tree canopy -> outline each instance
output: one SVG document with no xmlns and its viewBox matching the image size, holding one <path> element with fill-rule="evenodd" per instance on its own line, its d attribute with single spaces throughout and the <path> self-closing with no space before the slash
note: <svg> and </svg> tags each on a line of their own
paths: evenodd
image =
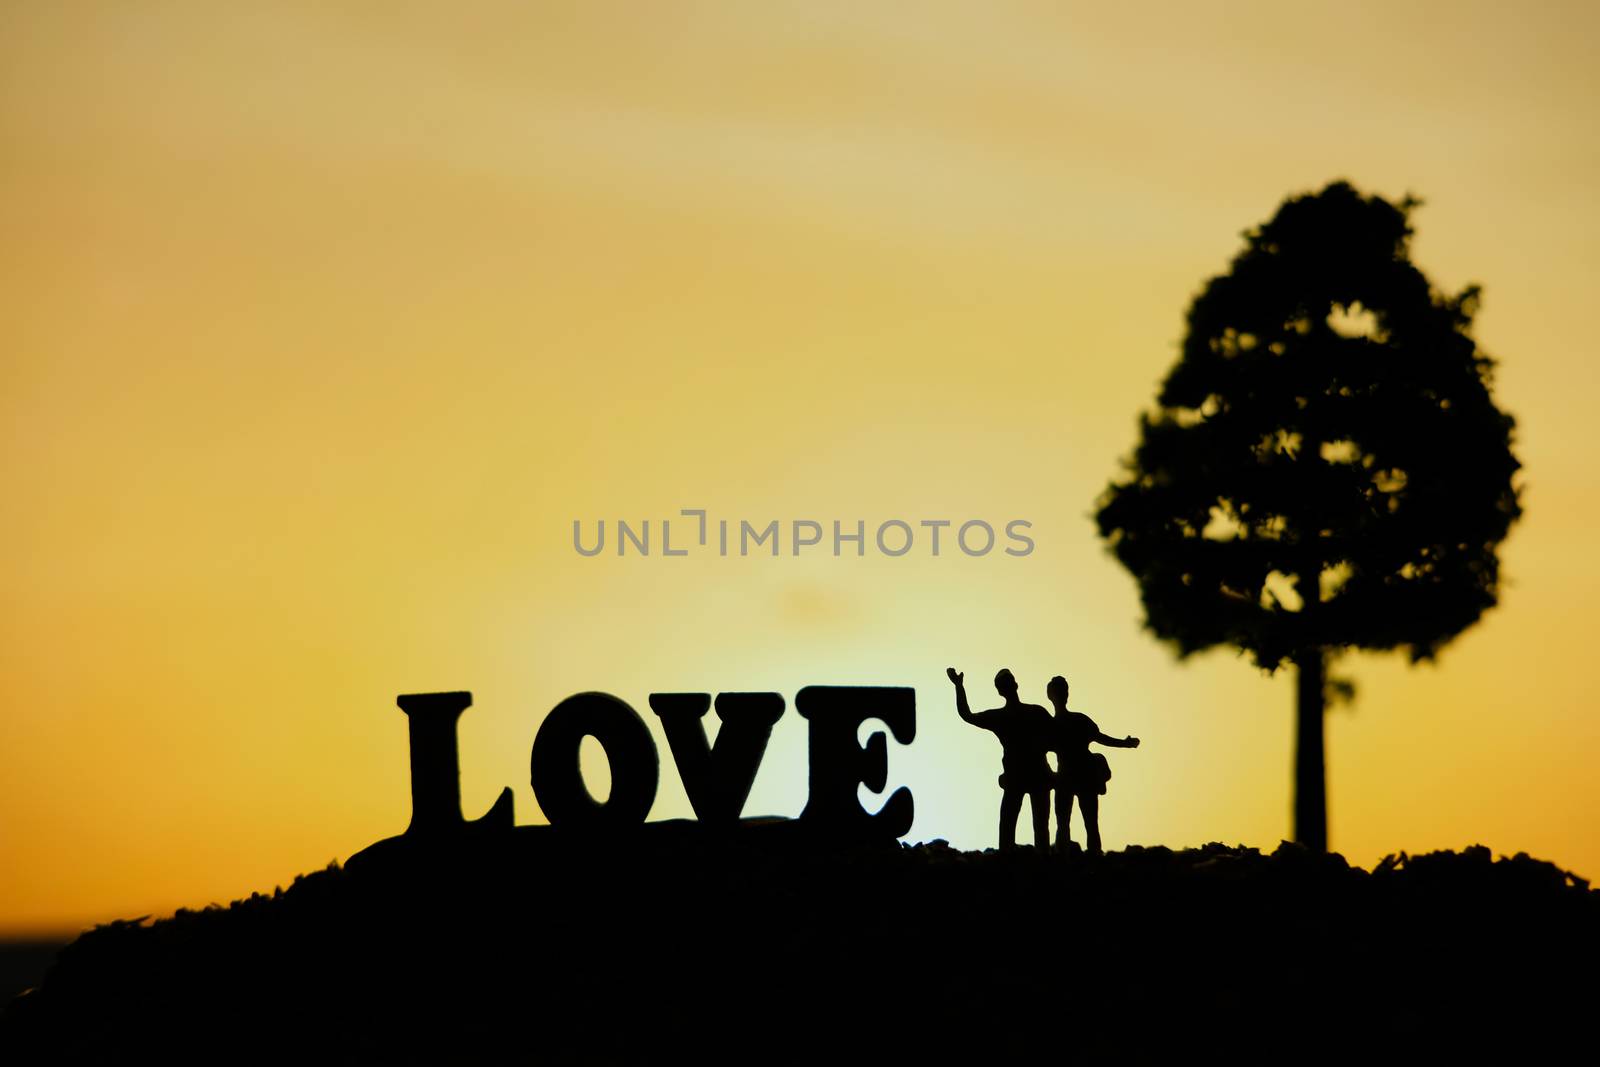
<svg viewBox="0 0 1600 1067">
<path fill-rule="evenodd" d="M 1394 204 L 1340 182 L 1284 202 L 1272 220 L 1251 231 L 1227 274 L 1211 279 L 1190 306 L 1180 358 L 1160 388 L 1157 411 L 1141 416 L 1141 437 L 1123 478 L 1102 494 L 1097 518 L 1102 535 L 1140 584 L 1147 626 L 1184 656 L 1222 643 L 1238 646 L 1269 670 L 1310 648 L 1404 649 L 1415 660 L 1428 658 L 1496 603 L 1499 572 L 1496 549 L 1520 511 L 1511 438 L 1514 423 L 1490 398 L 1492 363 L 1469 335 L 1480 292 L 1474 285 L 1453 296 L 1439 293 L 1409 260 L 1413 198 Z"/>
</svg>

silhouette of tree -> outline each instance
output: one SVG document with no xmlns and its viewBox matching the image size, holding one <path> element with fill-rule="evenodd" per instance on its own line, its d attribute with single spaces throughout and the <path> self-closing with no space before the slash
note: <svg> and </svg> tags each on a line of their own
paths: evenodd
<svg viewBox="0 0 1600 1067">
<path fill-rule="evenodd" d="M 1159 390 L 1157 412 L 1141 416 L 1141 438 L 1122 482 L 1112 484 L 1098 500 L 1099 531 L 1140 584 L 1146 627 L 1185 656 L 1221 644 L 1237 646 L 1268 671 L 1293 662 L 1298 672 L 1294 836 L 1306 846 L 1327 848 L 1323 734 L 1330 655 L 1349 647 L 1407 651 L 1413 662 L 1429 658 L 1497 602 L 1497 546 L 1521 511 L 1512 478 L 1519 465 L 1510 448 L 1514 419 L 1496 409 L 1490 394 L 1492 364 L 1469 335 L 1480 292 L 1474 284 L 1453 297 L 1439 294 L 1409 260 L 1410 212 L 1421 203 L 1410 196 L 1396 205 L 1337 181 L 1319 192 L 1286 199 L 1270 222 L 1244 234 L 1247 247 L 1192 301 L 1180 358 Z"/>
</svg>

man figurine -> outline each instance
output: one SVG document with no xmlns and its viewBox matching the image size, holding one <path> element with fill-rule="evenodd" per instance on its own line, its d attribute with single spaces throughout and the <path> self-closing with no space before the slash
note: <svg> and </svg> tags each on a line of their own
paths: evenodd
<svg viewBox="0 0 1600 1067">
<path fill-rule="evenodd" d="M 1043 707 L 1019 702 L 1017 682 L 1008 668 L 1000 670 L 993 681 L 1004 702 L 1002 707 L 974 714 L 969 707 L 963 684 L 964 674 L 947 667 L 947 675 L 955 686 L 957 711 L 964 721 L 995 733 L 1003 747 L 1001 785 L 1003 792 L 1000 811 L 999 844 L 1002 850 L 1015 848 L 1016 825 L 1024 793 L 1031 798 L 1036 848 L 1042 852 L 1049 848 L 1048 830 L 1052 776 L 1046 755 L 1050 745 L 1053 720 Z"/>
</svg>

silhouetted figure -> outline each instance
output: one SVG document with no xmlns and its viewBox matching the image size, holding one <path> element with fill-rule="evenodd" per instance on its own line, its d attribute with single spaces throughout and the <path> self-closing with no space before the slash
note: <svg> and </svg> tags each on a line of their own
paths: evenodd
<svg viewBox="0 0 1600 1067">
<path fill-rule="evenodd" d="M 1015 831 L 1024 793 L 1031 798 L 1036 846 L 1042 851 L 1049 847 L 1048 821 L 1051 774 L 1047 759 L 1052 723 L 1049 713 L 1041 706 L 1020 703 L 1016 680 L 1008 669 L 999 670 L 993 683 L 1005 702 L 1002 707 L 974 714 L 969 707 L 963 684 L 964 674 L 947 667 L 947 675 L 955 686 L 957 710 L 962 720 L 995 733 L 1003 747 L 1001 786 L 1003 791 L 999 827 L 999 846 L 1003 849 L 1015 848 Z"/>
<path fill-rule="evenodd" d="M 1104 793 L 1111 774 L 1109 764 L 1103 754 L 1089 752 L 1088 745 L 1092 742 L 1110 747 L 1137 748 L 1140 739 L 1130 736 L 1118 739 L 1105 735 L 1090 717 L 1067 709 L 1069 687 L 1063 676 L 1052 677 L 1047 686 L 1047 695 L 1055 710 L 1050 748 L 1058 754 L 1056 784 L 1057 847 L 1064 852 L 1070 844 L 1070 819 L 1074 796 L 1078 798 L 1086 833 L 1086 851 L 1093 856 L 1102 852 L 1098 821 L 1098 796 Z"/>
</svg>

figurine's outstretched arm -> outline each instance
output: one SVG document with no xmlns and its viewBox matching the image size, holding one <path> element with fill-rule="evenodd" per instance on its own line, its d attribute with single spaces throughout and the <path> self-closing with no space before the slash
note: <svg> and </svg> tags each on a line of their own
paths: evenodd
<svg viewBox="0 0 1600 1067">
<path fill-rule="evenodd" d="M 1097 730 L 1094 737 L 1090 738 L 1091 742 L 1100 744 L 1108 747 L 1127 748 L 1137 748 L 1140 743 L 1139 739 L 1131 735 L 1121 739 L 1111 737 Z"/>
<path fill-rule="evenodd" d="M 958 715 L 966 722 L 976 724 L 975 719 L 970 709 L 964 689 L 964 673 L 958 672 L 953 668 L 947 668 L 947 675 L 955 686 L 956 694 L 956 704 Z"/>
</svg>

